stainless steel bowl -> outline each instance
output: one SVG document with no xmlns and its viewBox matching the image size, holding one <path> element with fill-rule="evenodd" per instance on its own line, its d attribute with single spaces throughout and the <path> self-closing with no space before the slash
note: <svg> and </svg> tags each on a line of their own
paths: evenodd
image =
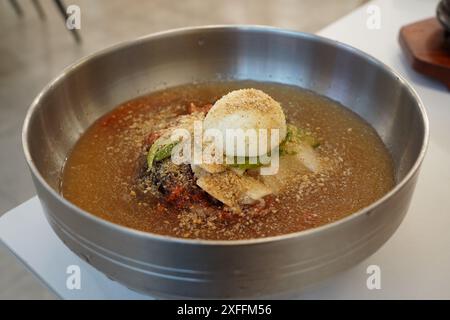
<svg viewBox="0 0 450 320">
<path fill-rule="evenodd" d="M 428 121 L 421 101 L 410 85 L 392 70 L 367 54 L 343 44 L 313 35 L 265 27 L 245 26 L 219 26 L 183 29 L 155 34 L 118 45 L 88 57 L 69 67 L 43 90 L 31 105 L 23 129 L 23 146 L 37 192 L 51 226 L 64 243 L 74 252 L 106 275 L 138 291 L 162 296 L 204 298 L 257 297 L 296 292 L 308 285 L 358 263 L 375 252 L 394 233 L 407 211 L 428 140 Z M 395 161 L 397 185 L 379 201 L 342 220 L 311 230 L 262 239 L 235 241 L 184 240 L 137 231 L 108 222 L 82 210 L 60 196 L 58 186 L 61 168 L 68 153 L 85 129 L 100 116 L 124 101 L 157 89 L 198 81 L 222 80 L 247 79 L 301 86 L 338 101 L 347 106 L 371 123 L 390 150 Z"/>
</svg>

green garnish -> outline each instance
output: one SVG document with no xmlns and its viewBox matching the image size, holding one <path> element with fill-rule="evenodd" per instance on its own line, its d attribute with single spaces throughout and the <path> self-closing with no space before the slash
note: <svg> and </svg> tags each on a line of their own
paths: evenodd
<svg viewBox="0 0 450 320">
<path fill-rule="evenodd" d="M 171 156 L 172 151 L 173 149 L 179 142 L 176 141 L 174 142 L 165 141 L 157 140 L 150 148 L 147 155 L 147 161 L 148 169 L 149 171 L 152 167 L 154 162 L 163 160 Z"/>
<path fill-rule="evenodd" d="M 255 169 L 259 168 L 260 167 L 264 165 L 260 163 L 250 164 L 252 163 L 243 163 L 241 164 L 232 164 L 229 166 L 235 167 L 242 170 Z"/>
<path fill-rule="evenodd" d="M 289 124 L 287 126 L 287 131 L 286 138 L 281 142 L 279 147 L 280 155 L 293 155 L 299 152 L 298 148 L 299 144 L 304 143 L 308 144 L 314 149 L 320 146 L 320 142 L 313 136 L 307 133 L 293 125 Z"/>
<path fill-rule="evenodd" d="M 161 146 L 156 153 L 154 159 L 154 161 L 160 161 L 165 159 L 171 156 L 171 153 L 173 149 L 178 143 L 179 142 L 173 142 L 166 145 Z"/>
<path fill-rule="evenodd" d="M 320 146 L 320 142 L 316 138 L 310 134 L 300 129 L 293 125 L 289 124 L 288 123 L 286 136 L 284 140 L 280 143 L 279 147 L 279 151 L 281 156 L 286 155 L 294 155 L 300 152 L 300 146 L 302 143 L 310 146 L 315 149 Z M 244 157 L 245 161 L 242 163 L 238 163 L 236 156 L 234 162 L 228 165 L 242 170 L 255 169 L 262 167 L 264 164 L 260 162 L 259 157 L 257 158 L 256 163 L 250 163 L 250 157 Z"/>
<path fill-rule="evenodd" d="M 256 160 L 256 162 L 254 161 L 250 161 L 250 157 L 245 157 L 243 163 L 238 163 L 238 160 L 236 156 L 234 159 L 234 163 L 229 164 L 229 166 L 237 168 L 242 170 L 255 169 L 256 169 L 264 165 L 264 164 L 260 162 L 259 157 Z M 251 162 L 255 162 L 255 163 L 251 163 Z"/>
</svg>

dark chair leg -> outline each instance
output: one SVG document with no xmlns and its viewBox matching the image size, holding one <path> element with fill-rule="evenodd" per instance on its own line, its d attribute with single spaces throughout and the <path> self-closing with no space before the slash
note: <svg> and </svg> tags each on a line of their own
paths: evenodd
<svg viewBox="0 0 450 320">
<path fill-rule="evenodd" d="M 45 12 L 44 11 L 39 1 L 40 0 L 32 0 L 32 2 L 39 16 L 42 20 L 45 20 L 46 18 Z"/>
<path fill-rule="evenodd" d="M 25 14 L 24 13 L 21 7 L 17 1 L 15 0 L 9 0 L 10 3 L 17 15 L 17 16 L 21 17 Z"/>
<path fill-rule="evenodd" d="M 54 0 L 54 2 L 63 18 L 64 22 L 66 22 L 68 17 L 68 15 L 66 11 L 66 7 L 62 1 L 63 0 Z M 76 42 L 79 43 L 81 42 L 81 38 L 77 30 L 75 29 L 71 29 L 73 30 L 69 30 L 73 36 Z"/>
</svg>

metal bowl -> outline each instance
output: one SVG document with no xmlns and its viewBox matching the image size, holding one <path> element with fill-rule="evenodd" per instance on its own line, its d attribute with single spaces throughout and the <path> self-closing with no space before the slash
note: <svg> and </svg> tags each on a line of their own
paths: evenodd
<svg viewBox="0 0 450 320">
<path fill-rule="evenodd" d="M 85 58 L 66 69 L 39 94 L 28 111 L 23 130 L 23 146 L 37 192 L 51 226 L 69 248 L 107 276 L 141 292 L 168 297 L 216 298 L 269 296 L 297 292 L 306 286 L 356 264 L 374 253 L 396 230 L 407 211 L 428 140 L 428 121 L 421 101 L 410 85 L 392 70 L 367 54 L 343 44 L 309 34 L 256 26 L 219 26 L 182 29 L 152 35 L 118 45 Z M 367 120 L 377 131 L 392 154 L 395 162 L 397 183 L 394 189 L 373 204 L 341 220 L 310 230 L 268 238 L 234 241 L 188 240 L 137 231 L 101 219 L 77 207 L 62 197 L 58 191 L 60 173 L 66 156 L 85 129 L 99 117 L 123 101 L 161 88 L 194 82 L 228 79 L 247 79 L 300 86 L 339 101 Z"/>
</svg>

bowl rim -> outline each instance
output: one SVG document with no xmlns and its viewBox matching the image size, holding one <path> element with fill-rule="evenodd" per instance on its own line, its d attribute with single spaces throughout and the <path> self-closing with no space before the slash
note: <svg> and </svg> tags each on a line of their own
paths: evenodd
<svg viewBox="0 0 450 320">
<path fill-rule="evenodd" d="M 92 220 L 103 227 L 135 237 L 156 241 L 174 243 L 185 245 L 226 246 L 244 246 L 270 243 L 297 238 L 306 237 L 345 224 L 370 212 L 396 194 L 411 180 L 418 171 L 425 156 L 429 140 L 429 120 L 423 103 L 416 91 L 405 78 L 384 63 L 365 52 L 349 45 L 338 41 L 314 34 L 264 25 L 205 25 L 200 26 L 177 28 L 142 36 L 135 39 L 124 41 L 88 55 L 74 62 L 67 67 L 44 87 L 32 102 L 26 114 L 22 129 L 22 142 L 25 158 L 32 174 L 46 190 L 50 194 L 64 205 L 88 219 Z M 45 96 L 69 74 L 82 65 L 88 62 L 129 46 L 166 37 L 200 33 L 205 31 L 258 32 L 297 37 L 320 42 L 345 50 L 369 61 L 395 77 L 407 90 L 417 103 L 421 116 L 424 133 L 420 151 L 413 165 L 402 179 L 388 192 L 371 204 L 345 217 L 330 223 L 301 231 L 285 234 L 261 238 L 234 240 L 187 239 L 153 233 L 139 230 L 117 224 L 99 217 L 80 208 L 65 198 L 48 184 L 35 165 L 31 155 L 28 141 L 30 123 Z"/>
</svg>

